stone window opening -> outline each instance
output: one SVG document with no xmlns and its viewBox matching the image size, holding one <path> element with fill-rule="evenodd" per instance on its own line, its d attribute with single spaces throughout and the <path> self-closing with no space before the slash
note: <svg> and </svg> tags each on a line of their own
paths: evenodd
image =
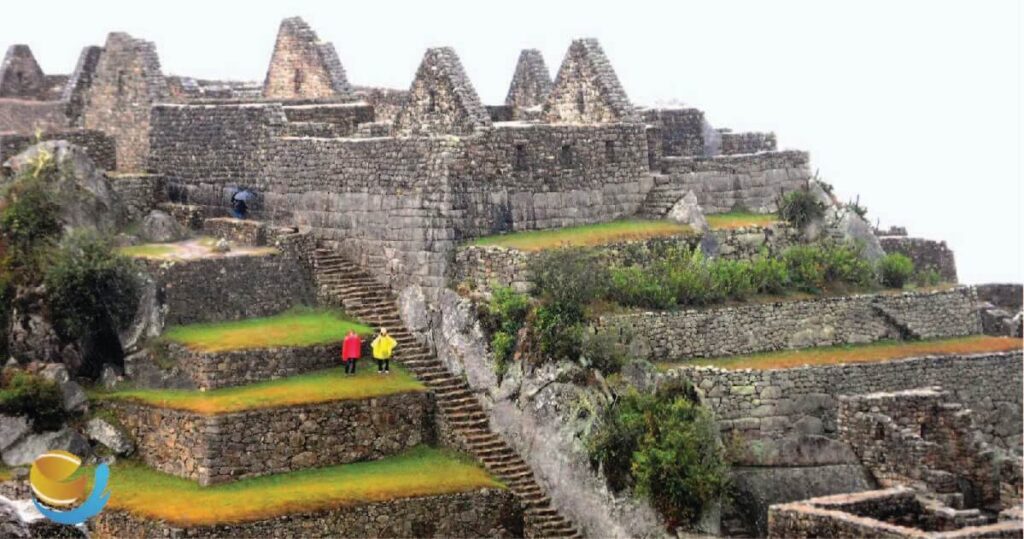
<svg viewBox="0 0 1024 539">
<path fill-rule="evenodd" d="M 431 113 L 436 112 L 437 106 L 437 95 L 435 90 L 431 89 L 428 93 L 427 112 Z"/>
<path fill-rule="evenodd" d="M 116 85 L 116 91 L 118 96 L 123 96 L 125 92 L 125 72 L 122 70 L 117 72 Z"/>
<path fill-rule="evenodd" d="M 21 71 L 17 71 L 16 73 L 15 71 L 15 76 L 17 85 L 20 86 L 23 84 L 23 74 Z"/>
<path fill-rule="evenodd" d="M 300 93 L 303 82 L 303 74 L 301 69 L 295 69 L 293 77 L 294 93 Z"/>
<path fill-rule="evenodd" d="M 524 144 L 516 144 L 514 149 L 515 149 L 513 165 L 515 171 L 524 171 L 528 170 L 526 151 Z"/>
<path fill-rule="evenodd" d="M 577 94 L 576 99 L 576 108 L 578 113 L 582 115 L 586 109 L 585 97 L 584 93 L 581 89 Z"/>
<path fill-rule="evenodd" d="M 874 435 L 874 440 L 883 440 L 886 438 L 885 433 L 885 427 L 883 423 L 879 422 L 875 424 Z"/>
<path fill-rule="evenodd" d="M 569 168 L 573 168 L 575 159 L 574 161 L 573 149 L 572 145 L 566 144 L 561 146 L 560 155 L 559 160 L 562 167 Z"/>
<path fill-rule="evenodd" d="M 618 159 L 614 141 L 607 140 L 609 141 L 605 141 L 605 152 L 606 160 L 610 163 L 614 163 L 618 162 Z"/>
</svg>

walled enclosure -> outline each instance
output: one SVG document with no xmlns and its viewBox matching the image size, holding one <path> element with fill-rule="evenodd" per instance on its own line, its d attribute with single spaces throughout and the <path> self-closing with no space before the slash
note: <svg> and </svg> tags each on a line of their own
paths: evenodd
<svg viewBox="0 0 1024 539">
<path fill-rule="evenodd" d="M 194 350 L 172 343 L 167 345 L 167 355 L 194 388 L 203 390 L 242 385 L 292 376 L 316 370 L 337 366 L 340 355 L 340 344 L 299 347 L 281 347 L 212 352 Z"/>
<path fill-rule="evenodd" d="M 146 464 L 160 471 L 196 481 L 203 485 L 312 468 L 383 458 L 437 439 L 435 429 L 433 396 L 426 392 L 410 392 L 380 397 L 210 415 L 127 402 L 110 402 L 110 408 L 135 441 L 138 453 Z"/>
<path fill-rule="evenodd" d="M 1021 448 L 1022 423 L 1022 353 L 1018 351 L 1002 353 L 924 357 L 873 363 L 815 366 L 785 369 L 757 370 L 725 370 L 712 367 L 679 367 L 671 370 L 670 375 L 688 379 L 701 390 L 707 404 L 714 412 L 727 439 L 733 433 L 747 440 L 767 440 L 806 434 L 836 436 L 839 396 L 911 389 L 923 386 L 939 386 L 951 392 L 959 402 L 973 410 L 975 423 L 988 442 L 1005 449 Z"/>
<path fill-rule="evenodd" d="M 972 287 L 962 287 L 943 291 L 866 294 L 673 311 L 641 312 L 600 317 L 599 325 L 613 331 L 620 331 L 637 357 L 657 361 L 670 361 L 701 357 L 714 357 L 808 347 L 867 343 L 885 339 L 954 337 L 981 333 L 980 320 L 974 309 L 977 298 Z"/>
<path fill-rule="evenodd" d="M 474 492 L 406 498 L 374 503 L 368 503 L 268 520 L 213 526 L 178 527 L 157 521 L 140 519 L 122 511 L 106 510 L 95 518 L 94 533 L 100 538 L 137 537 L 156 537 L 168 534 L 174 537 L 232 538 L 299 537 L 435 537 L 439 538 L 510 537 L 521 536 L 523 523 L 522 508 L 509 490 L 481 489 Z"/>
</svg>

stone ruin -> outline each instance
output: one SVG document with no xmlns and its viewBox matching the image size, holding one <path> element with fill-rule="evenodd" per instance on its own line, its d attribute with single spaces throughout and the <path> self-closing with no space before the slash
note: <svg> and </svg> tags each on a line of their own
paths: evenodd
<svg viewBox="0 0 1024 539">
<path fill-rule="evenodd" d="M 65 140 L 78 147 L 104 171 L 129 220 L 143 222 L 157 209 L 182 228 L 279 250 L 274 256 L 248 254 L 150 267 L 148 326 L 136 328 L 132 343 L 167 324 L 215 321 L 270 315 L 295 305 L 332 301 L 395 327 L 413 344 L 432 396 L 408 399 L 418 411 L 384 429 L 352 434 L 363 441 L 392 436 L 401 448 L 428 437 L 455 439 L 472 426 L 475 439 L 452 442 L 510 478 L 536 529 L 553 536 L 647 536 L 660 526 L 650 509 L 612 497 L 575 458 L 561 402 L 579 392 L 557 368 L 496 378 L 471 307 L 451 290 L 453 281 L 476 281 L 481 291 L 494 282 L 529 289 L 525 252 L 467 246 L 467 240 L 498 233 L 559 228 L 633 217 L 664 219 L 682 203 L 708 214 L 740 209 L 774 212 L 778 193 L 807 186 L 813 176 L 808 153 L 779 147 L 774 133 L 738 133 L 712 125 L 702 110 L 687 106 L 646 108 L 633 105 L 597 40 L 573 40 L 552 80 L 540 51 L 525 48 L 518 58 L 504 104 L 484 105 L 452 47 L 428 48 L 407 89 L 351 84 L 337 51 L 298 17 L 282 21 L 263 82 L 200 79 L 163 73 L 154 43 L 113 32 L 102 46 L 86 46 L 71 76 L 44 74 L 26 45 L 11 46 L 0 69 L 0 163 L 42 140 Z M 1020 440 L 1020 350 L 983 355 L 949 355 L 883 363 L 740 372 L 686 367 L 642 382 L 683 375 L 693 382 L 718 419 L 724 437 L 743 439 L 758 449 L 735 457 L 735 482 L 751 503 L 737 515 L 720 515 L 724 531 L 785 536 L 976 533 L 1019 531 L 1019 516 L 1006 508 L 1020 502 L 1019 458 Z M 637 357 L 677 359 L 890 340 L 1012 334 L 1020 325 L 1020 288 L 1010 285 L 905 292 L 602 317 L 600 324 L 629 330 Z M 229 420 L 129 406 L 119 410 L 152 466 L 205 484 L 332 463 L 348 448 L 340 437 L 304 441 L 281 463 L 272 446 L 298 411 L 252 413 Z M 157 386 L 207 389 L 290 375 L 331 365 L 331 350 L 292 349 L 203 356 L 176 349 L 177 373 L 154 372 L 150 359 L 133 346 L 125 360 L 126 374 Z M 797 244 L 799 232 L 774 225 L 714 232 L 718 257 L 744 259 Z M 943 242 L 907 237 L 905 230 L 868 231 L 883 250 L 903 253 L 955 283 L 954 255 Z M 257 225 L 224 219 L 232 194 L 242 187 L 258 194 L 249 207 Z M 240 436 L 262 433 L 251 449 L 266 457 L 254 466 L 240 461 L 225 427 Z M 649 256 L 658 246 L 651 243 L 607 246 L 610 257 Z M 108 532 L 162 533 L 167 530 L 116 516 Z M 356 287 L 399 301 L 400 307 L 367 307 Z M 516 504 L 496 493 L 483 503 L 488 519 Z M 331 407 L 301 412 L 342 432 Z M 246 276 L 239 298 L 221 298 L 233 275 Z M 203 532 L 271 534 L 270 524 Z M 439 501 L 455 515 L 471 498 Z M 325 525 L 326 520 L 294 521 L 295 530 Z M 953 393 L 912 389 L 939 383 Z M 381 530 L 361 521 L 353 533 Z M 950 387 L 967 372 L 970 385 Z M 375 413 L 373 404 L 360 403 L 360 413 Z M 883 455 L 900 454 L 901 468 Z M 358 458 L 379 457 L 367 448 Z"/>
</svg>

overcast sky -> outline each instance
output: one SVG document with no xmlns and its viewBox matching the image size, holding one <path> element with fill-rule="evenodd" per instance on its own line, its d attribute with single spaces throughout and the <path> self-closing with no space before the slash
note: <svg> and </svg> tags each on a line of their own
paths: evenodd
<svg viewBox="0 0 1024 539">
<path fill-rule="evenodd" d="M 426 46 L 449 45 L 457 50 L 470 78 L 486 105 L 502 103 L 520 48 L 540 48 L 553 75 L 572 37 L 598 37 L 632 101 L 642 105 L 676 100 L 702 109 L 715 127 L 776 131 L 781 147 L 811 151 L 813 165 L 844 199 L 859 195 L 872 220 L 907 226 L 912 235 L 946 240 L 955 251 L 962 282 L 1021 281 L 1021 9 L 1017 0 L 925 1 L 724 1 L 688 2 L 521 0 L 510 2 L 465 1 L 285 2 L 52 0 L 45 3 L 4 2 L 0 46 L 27 42 L 47 73 L 70 73 L 82 45 L 102 44 L 108 31 L 125 31 L 156 43 L 165 73 L 198 77 L 263 80 L 280 18 L 302 15 L 323 39 L 333 42 L 353 84 L 407 88 Z"/>
</svg>

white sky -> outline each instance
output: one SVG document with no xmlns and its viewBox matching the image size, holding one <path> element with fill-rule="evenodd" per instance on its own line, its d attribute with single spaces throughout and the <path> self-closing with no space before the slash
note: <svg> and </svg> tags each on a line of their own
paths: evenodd
<svg viewBox="0 0 1024 539">
<path fill-rule="evenodd" d="M 946 240 L 955 251 L 962 282 L 1021 281 L 1021 9 L 1017 0 L 938 1 L 934 0 L 782 1 L 647 2 L 642 0 L 473 2 L 467 1 L 285 2 L 52 0 L 45 3 L 7 2 L 0 8 L 0 46 L 27 42 L 47 73 L 70 73 L 82 45 L 103 43 L 107 31 L 125 31 L 156 43 L 165 73 L 199 77 L 262 80 L 280 18 L 302 15 L 323 39 L 333 41 L 352 83 L 407 88 L 426 46 L 453 45 L 485 104 L 502 103 L 520 48 L 540 48 L 553 75 L 572 37 L 598 37 L 634 104 L 648 104 L 675 99 L 703 109 L 715 127 L 776 131 L 781 147 L 810 150 L 813 164 L 845 199 L 859 194 L 872 220 L 908 226 L 912 235 Z"/>
</svg>

